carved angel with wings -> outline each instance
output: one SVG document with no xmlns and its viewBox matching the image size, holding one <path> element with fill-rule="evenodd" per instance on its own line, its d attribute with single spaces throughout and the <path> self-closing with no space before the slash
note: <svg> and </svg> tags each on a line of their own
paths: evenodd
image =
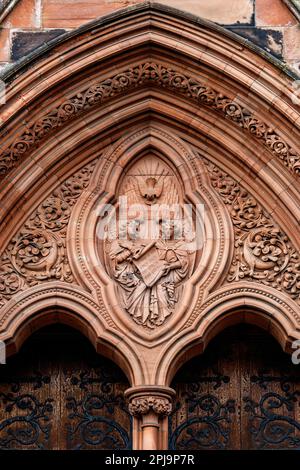
<svg viewBox="0 0 300 470">
<path fill-rule="evenodd" d="M 105 243 L 106 263 L 107 269 L 111 276 L 116 282 L 116 288 L 123 308 L 132 318 L 136 323 L 152 329 L 164 323 L 166 319 L 175 311 L 185 281 L 191 272 L 193 268 L 195 258 L 194 253 L 189 252 L 186 241 L 183 236 L 175 236 L 175 226 L 171 224 L 165 232 L 161 228 L 161 220 L 155 220 L 157 231 L 154 239 L 147 231 L 139 230 L 138 224 L 153 222 L 150 215 L 152 210 L 151 206 L 156 204 L 168 207 L 180 206 L 180 188 L 176 177 L 172 169 L 154 155 L 150 155 L 135 163 L 126 173 L 119 190 L 119 195 L 127 198 L 128 210 L 137 204 L 147 206 L 146 212 L 148 219 L 138 220 L 130 219 L 128 213 L 126 221 L 118 219 L 118 233 Z"/>
</svg>

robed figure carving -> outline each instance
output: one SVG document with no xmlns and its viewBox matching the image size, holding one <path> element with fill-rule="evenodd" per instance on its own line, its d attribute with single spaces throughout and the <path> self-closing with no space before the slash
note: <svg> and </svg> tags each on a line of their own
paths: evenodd
<svg viewBox="0 0 300 470">
<path fill-rule="evenodd" d="M 166 219 L 157 218 L 157 236 L 148 238 L 143 235 L 143 229 L 142 225 L 150 221 L 128 216 L 125 221 L 118 218 L 118 236 L 105 243 L 106 263 L 110 274 L 116 282 L 117 290 L 121 305 L 136 323 L 152 329 L 162 324 L 175 310 L 181 295 L 184 283 L 190 275 L 193 269 L 195 254 L 183 235 L 182 220 L 177 219 L 171 211 Z M 160 203 L 165 207 L 180 207 L 180 197 L 175 175 L 167 166 L 155 157 L 149 157 L 134 166 L 127 174 L 121 187 L 121 195 L 126 197 L 129 211 L 133 204 L 144 204 L 147 209 L 146 214 L 151 212 L 149 206 Z"/>
<path fill-rule="evenodd" d="M 189 272 L 189 254 L 185 247 L 185 240 L 164 239 L 163 237 L 157 240 L 139 240 L 135 237 L 136 231 L 128 226 L 128 240 L 113 240 L 110 255 L 113 274 L 120 287 L 119 291 L 123 306 L 136 322 L 151 328 L 162 324 L 168 316 L 172 314 L 180 297 L 183 282 Z"/>
</svg>

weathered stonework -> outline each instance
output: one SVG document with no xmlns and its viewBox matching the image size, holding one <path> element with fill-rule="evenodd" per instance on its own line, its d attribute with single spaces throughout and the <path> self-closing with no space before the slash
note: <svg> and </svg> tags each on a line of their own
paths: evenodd
<svg viewBox="0 0 300 470">
<path fill-rule="evenodd" d="M 62 29 L 55 29 L 48 31 L 38 31 L 34 32 L 16 31 L 12 33 L 11 40 L 11 59 L 14 61 L 21 59 L 28 54 L 32 52 L 39 46 L 44 43 L 48 42 L 66 32 Z"/>
<path fill-rule="evenodd" d="M 229 0 L 225 2 L 220 0 L 214 0 L 208 3 L 195 0 L 162 0 L 161 3 L 167 7 L 172 7 L 214 22 L 223 25 L 240 36 L 248 39 L 254 44 L 291 66 L 299 73 L 299 67 L 300 57 L 292 53 L 294 46 L 289 39 L 293 34 L 293 27 L 299 20 L 299 7 L 290 0 Z M 9 6 L 13 1 L 4 2 L 2 13 L 3 19 L 3 28 L 0 34 L 0 45 L 6 43 L 6 53 L 0 56 L 0 64 L 7 65 L 20 57 L 18 51 L 20 44 L 24 52 L 34 51 L 37 46 L 41 46 L 51 38 L 59 33 L 62 34 L 95 19 L 124 8 L 137 6 L 143 2 L 139 0 L 119 0 L 113 1 L 101 0 L 97 2 L 90 0 L 18 0 L 11 11 Z"/>
<path fill-rule="evenodd" d="M 300 219 L 299 168 L 300 113 L 294 98 L 292 77 L 221 28 L 163 7 L 148 5 L 133 8 L 87 26 L 41 52 L 13 72 L 7 72 L 7 103 L 3 105 L 1 118 L 2 172 L 0 222 L 2 256 L 0 260 L 0 337 L 7 345 L 8 354 L 14 354 L 33 331 L 55 322 L 72 326 L 89 338 L 97 351 L 115 361 L 126 373 L 131 387 L 125 393 L 132 416 L 134 449 L 167 449 L 168 420 L 175 392 L 169 386 L 179 367 L 192 357 L 202 352 L 212 338 L 226 327 L 242 322 L 256 325 L 274 336 L 286 352 L 290 352 L 292 342 L 300 337 L 299 238 L 297 234 Z M 105 212 L 97 210 L 109 204 L 114 207 L 120 220 L 119 197 L 128 196 L 130 204 L 143 203 L 148 210 L 157 204 L 204 204 L 205 212 L 203 246 L 195 251 L 186 249 L 186 233 L 180 240 L 160 236 L 153 245 L 145 236 L 142 240 L 98 237 L 97 229 L 101 221 L 108 222 Z M 253 17 L 246 16 L 250 28 L 255 27 Z"/>
</svg>

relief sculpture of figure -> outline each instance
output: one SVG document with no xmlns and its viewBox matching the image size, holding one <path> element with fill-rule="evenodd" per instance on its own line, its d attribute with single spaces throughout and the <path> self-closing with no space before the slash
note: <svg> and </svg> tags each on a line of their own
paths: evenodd
<svg viewBox="0 0 300 470">
<path fill-rule="evenodd" d="M 174 227 L 168 227 L 168 238 L 164 237 L 162 231 L 159 238 L 154 240 L 140 240 L 135 229 L 129 224 L 127 228 L 127 239 L 116 239 L 111 243 L 110 256 L 113 275 L 120 287 L 120 293 L 123 306 L 136 322 L 150 328 L 163 324 L 166 318 L 173 313 L 179 298 L 183 282 L 189 273 L 189 255 L 183 239 L 174 239 Z"/>
<path fill-rule="evenodd" d="M 116 293 L 121 306 L 134 321 L 144 327 L 153 329 L 164 324 L 167 318 L 174 313 L 178 305 L 183 286 L 193 271 L 197 256 L 196 252 L 189 242 L 194 236 L 193 232 L 190 236 L 187 229 L 189 224 L 184 221 L 184 203 L 179 180 L 174 169 L 155 155 L 151 153 L 138 160 L 126 170 L 118 190 L 119 201 L 116 205 L 115 217 L 108 224 L 108 233 L 104 246 L 104 261 L 108 274 L 115 282 Z M 154 237 L 152 232 L 154 226 Z"/>
</svg>

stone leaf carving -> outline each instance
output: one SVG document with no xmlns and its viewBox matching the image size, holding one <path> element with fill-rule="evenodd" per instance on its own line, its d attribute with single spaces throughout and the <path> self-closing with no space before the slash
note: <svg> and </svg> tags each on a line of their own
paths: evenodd
<svg viewBox="0 0 300 470">
<path fill-rule="evenodd" d="M 92 162 L 69 178 L 58 188 L 53 191 L 50 196 L 43 201 L 27 220 L 20 231 L 11 240 L 0 259 L 0 307 L 19 291 L 44 281 L 57 280 L 73 283 L 73 278 L 67 257 L 65 240 L 67 227 L 73 206 L 83 190 L 88 184 L 96 162 Z"/>
<path fill-rule="evenodd" d="M 164 397 L 148 396 L 142 397 L 133 398 L 130 403 L 128 407 L 130 413 L 134 416 L 139 416 L 144 415 L 148 413 L 152 410 L 159 416 L 166 416 L 170 414 L 172 410 L 172 404 L 170 400 Z"/>
<path fill-rule="evenodd" d="M 152 229 L 154 218 L 150 208 L 166 207 L 174 210 L 180 209 L 180 190 L 178 186 L 177 178 L 172 170 L 158 158 L 150 155 L 138 161 L 127 173 L 120 187 L 119 196 L 126 198 L 129 210 L 138 204 L 144 214 L 141 218 L 128 212 L 125 222 L 118 214 L 118 232 L 105 240 L 105 260 L 106 268 L 111 278 L 116 281 L 117 291 L 122 306 L 135 322 L 147 328 L 154 328 L 163 324 L 168 317 L 175 311 L 185 282 L 193 268 L 194 253 L 188 249 L 188 244 L 182 227 L 180 218 L 166 219 L 160 219 L 161 213 L 155 220 L 157 230 L 156 234 L 148 232 Z M 178 226 L 180 230 L 177 234 Z"/>
<path fill-rule="evenodd" d="M 129 89 L 147 85 L 165 87 L 177 93 L 183 94 L 187 98 L 214 109 L 223 114 L 225 118 L 232 121 L 258 139 L 289 168 L 292 173 L 300 175 L 300 156 L 272 127 L 258 118 L 246 108 L 242 107 L 236 102 L 203 83 L 199 80 L 160 63 L 146 62 L 124 71 L 77 92 L 58 107 L 39 118 L 36 122 L 26 123 L 26 127 L 22 134 L 0 154 L 0 175 L 5 175 L 15 166 L 18 160 L 54 130 L 60 127 L 66 122 L 93 107 Z"/>
<path fill-rule="evenodd" d="M 242 280 L 254 280 L 273 287 L 289 295 L 300 304 L 300 256 L 285 233 L 280 229 L 254 198 L 233 179 L 208 160 L 204 160 L 210 175 L 212 184 L 228 207 L 234 228 L 235 236 L 235 247 L 233 260 L 227 280 L 231 282 Z"/>
</svg>

